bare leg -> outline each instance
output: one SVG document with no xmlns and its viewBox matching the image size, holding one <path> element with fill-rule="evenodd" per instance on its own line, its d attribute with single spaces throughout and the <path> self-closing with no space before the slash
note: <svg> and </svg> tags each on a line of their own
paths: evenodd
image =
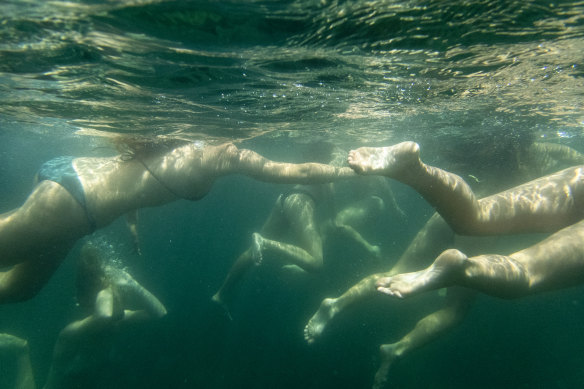
<svg viewBox="0 0 584 389">
<path fill-rule="evenodd" d="M 404 142 L 394 146 L 378 148 L 363 147 L 349 153 L 349 164 L 358 172 L 364 174 L 377 174 L 396 179 L 414 188 L 434 207 L 457 233 L 477 235 L 520 233 L 521 232 L 552 232 L 578 221 L 580 217 L 578 210 L 583 206 L 584 176 L 582 167 L 570 168 L 486 198 L 477 201 L 471 189 L 459 176 L 422 163 L 419 157 L 419 146 L 412 142 Z"/>
<path fill-rule="evenodd" d="M 233 296 L 233 292 L 235 285 L 239 283 L 247 271 L 252 267 L 261 263 L 262 259 L 261 242 L 262 238 L 260 234 L 254 233 L 252 236 L 252 243 L 250 247 L 240 255 L 234 264 L 230 269 L 222 285 L 212 298 L 212 300 L 222 306 L 229 315 L 228 307 Z M 280 198 L 278 198 L 267 219 L 260 230 L 262 234 L 270 235 L 275 234 L 279 234 L 283 228 L 285 221 L 282 215 Z"/>
<path fill-rule="evenodd" d="M 482 255 L 468 258 L 458 250 L 448 250 L 441 254 L 431 266 L 419 272 L 399 274 L 395 276 L 378 279 L 378 290 L 389 295 L 404 297 L 430 290 L 453 285 L 458 285 L 474 289 L 494 296 L 512 298 L 542 291 L 568 287 L 584 282 L 584 247 L 582 243 L 584 236 L 584 220 L 574 225 L 563 229 L 537 244 L 508 256 L 498 255 Z"/>
<path fill-rule="evenodd" d="M 29 261 L 18 264 L 14 266 L 9 270 L 0 273 L 0 303 L 12 303 L 25 301 L 35 296 L 47 282 L 54 273 L 66 255 L 67 248 L 63 254 L 55 254 L 47 253 L 47 257 L 59 258 L 56 260 L 51 258 L 41 261 Z"/>
<path fill-rule="evenodd" d="M 400 274 L 393 276 L 380 278 L 377 282 L 377 290 L 383 293 L 401 298 L 427 291 L 449 286 L 453 285 L 456 278 L 460 276 L 464 266 L 468 259 L 462 252 L 454 249 L 450 249 L 445 251 L 427 268 L 421 271 Z"/>
<path fill-rule="evenodd" d="M 338 298 L 327 298 L 322 301 L 320 306 L 316 313 L 309 320 L 304 330 L 304 338 L 308 343 L 312 343 L 321 335 L 329 321 L 348 306 L 373 296 L 377 293 L 375 289 L 377 280 L 391 273 L 384 273 L 382 274 L 374 274 L 363 279 Z"/>
<path fill-rule="evenodd" d="M 307 342 L 312 343 L 321 335 L 329 321 L 335 317 L 338 313 L 367 299 L 376 295 L 376 282 L 381 278 L 397 274 L 404 271 L 417 269 L 427 264 L 427 260 L 436 256 L 453 242 L 454 236 L 453 232 L 438 214 L 435 214 L 418 233 L 394 267 L 389 272 L 376 274 L 366 277 L 337 298 L 328 298 L 324 300 L 318 310 L 309 321 L 304 330 L 304 336 Z"/>
<path fill-rule="evenodd" d="M 294 240 L 295 244 L 285 243 L 275 239 L 270 239 L 263 234 L 260 236 L 254 236 L 254 240 L 255 246 L 254 251 L 258 251 L 262 254 L 254 254 L 263 258 L 267 254 L 271 254 L 269 259 L 281 261 L 283 265 L 290 264 L 295 265 L 306 271 L 312 272 L 320 269 L 323 263 L 322 252 L 322 238 L 316 224 L 314 216 L 315 210 L 315 205 L 312 198 L 302 193 L 294 193 L 285 197 L 281 202 L 281 212 L 285 222 L 285 231 L 281 232 L 283 236 L 290 235 Z"/>
<path fill-rule="evenodd" d="M 242 279 L 244 275 L 256 262 L 252 256 L 251 249 L 248 249 L 240 255 L 230 270 L 221 287 L 212 297 L 212 301 L 213 301 L 223 307 L 229 316 L 229 304 L 233 297 L 233 287 Z"/>
<path fill-rule="evenodd" d="M 343 233 L 347 237 L 354 241 L 366 251 L 371 257 L 376 258 L 381 258 L 381 248 L 377 245 L 371 243 L 362 236 L 360 232 L 353 227 L 345 224 L 340 224 L 342 225 L 337 225 L 337 229 Z"/>
<path fill-rule="evenodd" d="M 431 342 L 460 323 L 464 318 L 474 299 L 475 293 L 469 291 L 464 289 L 449 289 L 446 305 L 445 307 L 425 317 L 417 323 L 414 329 L 397 342 L 392 344 L 385 344 L 380 347 L 381 364 L 375 376 L 373 388 L 378 389 L 382 387 L 387 382 L 389 370 L 395 362 L 411 352 Z"/>
<path fill-rule="evenodd" d="M 379 246 L 371 244 L 368 240 L 363 237 L 356 227 L 370 221 L 373 216 L 377 215 L 385 209 L 385 203 L 379 196 L 370 196 L 369 197 L 345 208 L 338 212 L 334 219 L 334 225 L 338 231 L 342 232 L 344 235 L 357 243 L 374 258 L 380 258 L 381 252 Z"/>
<path fill-rule="evenodd" d="M 0 334 L 0 354 L 5 354 L 14 355 L 16 359 L 16 369 L 14 389 L 35 389 L 36 387 L 31 364 L 29 349 L 27 341 L 9 334 Z"/>
<path fill-rule="evenodd" d="M 295 265 L 306 271 L 318 271 L 322 266 L 322 240 L 320 234 L 316 228 L 314 217 L 314 203 L 310 197 L 301 193 L 293 193 L 282 199 L 282 195 L 278 199 L 268 219 L 262 228 L 260 233 L 253 233 L 251 247 L 242 254 L 230 270 L 223 284 L 219 290 L 211 299 L 227 309 L 232 296 L 234 286 L 240 281 L 249 268 L 263 262 L 264 258 L 281 261 L 283 265 L 290 264 Z M 282 236 L 288 234 L 296 238 L 298 245 L 289 244 L 265 237 L 267 236 Z"/>
</svg>

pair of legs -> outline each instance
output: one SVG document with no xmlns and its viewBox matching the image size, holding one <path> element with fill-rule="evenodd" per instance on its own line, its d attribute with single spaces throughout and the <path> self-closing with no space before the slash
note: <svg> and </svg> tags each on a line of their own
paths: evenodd
<svg viewBox="0 0 584 389">
<path fill-rule="evenodd" d="M 304 330 L 304 336 L 308 343 L 314 343 L 325 329 L 329 322 L 335 318 L 338 314 L 357 305 L 363 301 L 372 298 L 378 293 L 376 289 L 378 280 L 405 271 L 419 269 L 426 265 L 429 258 L 433 258 L 446 248 L 454 244 L 455 235 L 452 230 L 439 215 L 435 214 L 418 233 L 398 261 L 391 270 L 385 273 L 374 274 L 363 279 L 340 296 L 336 298 L 328 298 L 323 300 L 319 308 L 309 321 Z M 380 388 L 386 381 L 390 368 L 396 360 L 402 358 L 412 351 L 430 342 L 459 323 L 464 317 L 475 294 L 464 289 L 449 288 L 444 307 L 420 320 L 412 330 L 396 343 L 385 344 L 380 347 L 381 365 L 375 377 L 374 388 Z"/>
<path fill-rule="evenodd" d="M 77 240 L 86 234 L 90 232 L 90 226 L 84 211 L 81 206 L 66 189 L 53 181 L 44 181 L 39 184 L 21 207 L 13 211 L 0 215 L 0 267 L 12 267 L 0 273 L 0 303 L 7 303 L 23 301 L 35 296 L 50 278 Z"/>
<path fill-rule="evenodd" d="M 378 258 L 380 254 L 380 248 L 376 245 L 371 244 L 356 228 L 362 222 L 385 208 L 383 200 L 376 196 L 372 196 L 345 207 L 324 222 L 319 222 L 315 214 L 317 205 L 313 197 L 301 191 L 280 196 L 259 233 L 254 233 L 252 237 L 252 245 L 240 255 L 230 270 L 222 286 L 212 298 L 216 302 L 224 306 L 228 305 L 233 295 L 234 287 L 251 267 L 260 264 L 266 257 L 270 260 L 278 260 L 282 265 L 296 270 L 312 273 L 318 272 L 323 267 L 323 240 L 332 233 L 337 233 L 355 242 L 373 257 Z M 319 199 L 320 203 L 333 201 L 330 193 L 326 187 L 320 192 Z"/>
<path fill-rule="evenodd" d="M 431 266 L 423 271 L 392 277 L 385 277 L 377 281 L 378 288 L 383 292 L 400 297 L 431 289 L 458 284 L 505 297 L 513 297 L 544 290 L 574 285 L 582 281 L 579 270 L 584 264 L 584 245 L 580 244 L 584 233 L 581 220 L 584 216 L 584 167 L 577 166 L 534 180 L 506 191 L 477 200 L 468 185 L 458 176 L 424 164 L 419 157 L 419 147 L 413 142 L 405 142 L 395 146 L 380 148 L 363 148 L 350 152 L 349 161 L 355 170 L 368 174 L 381 174 L 395 178 L 411 186 L 418 191 L 431 203 L 454 230 L 461 234 L 471 235 L 506 234 L 533 232 L 556 232 L 540 243 L 507 256 L 485 255 L 470 258 L 456 250 L 448 250 L 441 254 Z"/>
<path fill-rule="evenodd" d="M 229 305 L 236 285 L 250 268 L 259 264 L 264 260 L 277 260 L 283 265 L 294 265 L 295 269 L 310 272 L 315 272 L 321 269 L 323 264 L 323 243 L 321 234 L 315 218 L 315 201 L 310 195 L 300 192 L 279 196 L 268 218 L 258 233 L 254 233 L 252 237 L 252 245 L 240 255 L 230 270 L 224 282 L 212 299 L 225 307 Z M 292 243 L 284 243 L 285 238 Z"/>
<path fill-rule="evenodd" d="M 349 162 L 356 171 L 366 174 L 380 174 L 400 180 L 417 190 L 441 212 L 452 228 L 461 233 L 474 234 L 489 234 L 536 231 L 553 231 L 580 218 L 581 204 L 581 167 L 572 168 L 478 201 L 467 184 L 458 176 L 424 164 L 419 160 L 419 149 L 416 143 L 406 142 L 392 147 L 382 148 L 363 148 L 351 152 Z M 464 271 L 458 267 L 456 271 L 441 271 L 446 263 L 459 264 L 466 256 L 456 251 L 446 251 L 438 263 L 415 275 L 394 276 L 399 273 L 419 269 L 424 262 L 452 244 L 453 230 L 436 214 L 416 237 L 394 268 L 390 272 L 367 277 L 337 299 L 325 299 L 305 328 L 305 338 L 310 343 L 318 337 L 332 318 L 342 310 L 374 294 L 377 286 L 397 296 L 457 284 L 471 286 L 453 275 L 473 275 L 476 282 L 485 286 L 489 285 L 488 277 L 499 275 L 508 292 L 518 293 L 517 286 L 536 285 L 533 281 L 526 283 L 525 279 L 542 279 L 542 270 L 548 280 L 539 284 L 549 287 L 579 282 L 575 277 L 566 278 L 580 262 L 578 238 L 580 234 L 578 227 L 568 228 L 538 245 L 510 256 L 506 264 L 504 256 L 488 256 L 471 260 Z M 375 387 L 379 387 L 385 382 L 389 368 L 395 359 L 432 340 L 459 322 L 464 316 L 473 298 L 473 292 L 464 289 L 455 291 L 449 290 L 446 306 L 421 320 L 414 329 L 398 342 L 381 346 L 382 364 L 375 378 Z M 567 244 L 574 248 L 563 252 L 560 258 L 549 259 L 549 253 Z M 518 263 L 527 261 L 532 263 L 532 276 L 522 275 Z M 500 270 L 495 272 L 485 264 L 492 264 Z M 417 280 L 416 287 L 408 284 L 408 280 Z M 553 270 L 545 262 L 554 262 Z M 440 273 L 443 277 L 431 277 Z"/>
</svg>

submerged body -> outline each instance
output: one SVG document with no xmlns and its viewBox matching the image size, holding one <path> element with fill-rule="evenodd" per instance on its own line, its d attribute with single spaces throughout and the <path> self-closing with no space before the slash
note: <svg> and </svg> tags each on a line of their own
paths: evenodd
<svg viewBox="0 0 584 389">
<path fill-rule="evenodd" d="M 80 201 L 71 186 L 63 185 L 57 177 L 40 181 L 23 205 L 19 208 L 0 216 L 0 267 L 12 266 L 11 269 L 0 274 L 0 303 L 22 301 L 33 297 L 45 284 L 78 239 L 109 224 L 120 216 L 140 208 L 158 206 L 182 198 L 194 200 L 202 198 L 208 193 L 216 179 L 229 174 L 242 174 L 264 181 L 278 183 L 309 183 L 328 182 L 355 175 L 349 168 L 339 168 L 315 163 L 295 164 L 274 162 L 266 159 L 251 150 L 241 150 L 232 144 L 201 147 L 196 144 L 188 144 L 163 153 L 153 153 L 127 160 L 120 157 L 100 158 L 78 158 L 69 160 L 84 193 L 85 207 Z"/>
</svg>

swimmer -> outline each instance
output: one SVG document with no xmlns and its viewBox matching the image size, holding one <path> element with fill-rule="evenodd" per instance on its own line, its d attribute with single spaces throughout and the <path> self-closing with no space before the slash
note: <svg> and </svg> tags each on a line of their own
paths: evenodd
<svg viewBox="0 0 584 389">
<path fill-rule="evenodd" d="M 77 269 L 77 300 L 81 308 L 89 311 L 89 315 L 82 319 L 70 323 L 60 332 L 53 351 L 53 360 L 44 389 L 66 387 L 67 373 L 76 367 L 76 362 L 83 361 L 89 352 L 92 359 L 91 365 L 95 365 L 94 359 L 96 355 L 94 348 L 107 344 L 112 330 L 116 331 L 126 327 L 131 324 L 160 319 L 167 314 L 165 306 L 149 291 L 140 284 L 126 271 L 115 265 L 109 264 L 101 249 L 92 242 L 87 242 L 82 246 Z M 87 346 L 97 340 L 98 346 Z"/>
<path fill-rule="evenodd" d="M 112 333 L 132 323 L 160 319 L 166 315 L 166 308 L 156 297 L 137 282 L 128 272 L 108 263 L 102 251 L 94 243 L 88 242 L 82 247 L 77 269 L 77 298 L 80 308 L 90 310 L 89 315 L 83 319 L 72 322 L 60 332 L 53 353 L 53 359 L 44 389 L 71 387 L 69 375 L 79 367 L 80 363 L 89 358 L 89 365 L 96 365 L 96 349 L 108 343 Z M 16 358 L 15 384 L 11 387 L 21 389 L 36 389 L 27 341 L 9 334 L 0 334 L 0 355 L 7 354 Z"/>
<path fill-rule="evenodd" d="M 141 208 L 158 206 L 180 199 L 198 200 L 207 195 L 216 179 L 232 174 L 246 175 L 261 181 L 276 183 L 309 184 L 328 182 L 355 176 L 349 167 L 340 168 L 317 163 L 302 163 L 298 164 L 273 162 L 250 150 L 240 149 L 232 144 L 202 146 L 194 143 L 169 145 L 134 141 L 131 154 L 106 158 L 84 158 L 62 157 L 50 161 L 41 167 L 38 176 L 38 183 L 22 206 L 0 216 L 0 267 L 9 269 L 0 273 L 0 303 L 25 301 L 35 296 L 49 279 L 78 239 L 108 225 L 120 216 Z"/>
<path fill-rule="evenodd" d="M 300 274 L 317 274 L 323 267 L 323 243 L 331 234 L 336 233 L 356 243 L 372 258 L 380 258 L 381 249 L 367 240 L 354 226 L 376 214 L 386 206 L 380 197 L 366 198 L 348 206 L 335 213 L 332 205 L 334 201 L 332 185 L 298 185 L 278 197 L 267 220 L 259 231 L 252 234 L 252 245 L 240 255 L 230 270 L 222 286 L 211 299 L 227 310 L 233 297 L 235 286 L 252 266 L 262 264 L 265 260 L 276 261 L 282 269 L 293 270 Z M 317 212 L 319 208 L 325 208 L 324 212 Z"/>
</svg>

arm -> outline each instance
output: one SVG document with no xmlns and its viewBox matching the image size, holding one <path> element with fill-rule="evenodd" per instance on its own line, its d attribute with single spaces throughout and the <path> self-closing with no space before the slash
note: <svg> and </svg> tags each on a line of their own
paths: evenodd
<svg viewBox="0 0 584 389">
<path fill-rule="evenodd" d="M 160 318 L 166 315 L 167 312 L 165 306 L 158 300 L 159 299 L 141 285 L 128 273 L 124 272 L 124 279 L 120 289 L 124 299 L 128 298 L 136 305 L 140 308 L 136 310 L 129 310 L 126 306 L 124 320 L 129 319 L 134 319 L 138 317 L 143 318 Z"/>
<path fill-rule="evenodd" d="M 230 167 L 231 173 L 237 173 L 247 175 L 261 181 L 277 183 L 306 184 L 327 183 L 350 177 L 357 175 L 349 167 L 336 167 L 329 165 L 317 163 L 303 163 L 297 164 L 271 161 L 250 150 L 245 149 L 239 150 L 234 146 L 227 151 L 233 154 L 231 159 L 233 161 Z"/>
</svg>

